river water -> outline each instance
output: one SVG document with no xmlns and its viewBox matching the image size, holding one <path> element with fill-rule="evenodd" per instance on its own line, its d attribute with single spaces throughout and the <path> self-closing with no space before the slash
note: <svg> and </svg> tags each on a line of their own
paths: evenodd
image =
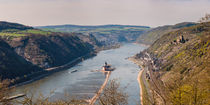
<svg viewBox="0 0 210 105">
<path fill-rule="evenodd" d="M 110 64 L 116 68 L 111 74 L 109 80 L 112 79 L 117 79 L 118 82 L 120 82 L 120 85 L 128 95 L 129 96 L 128 101 L 129 105 L 136 105 L 136 103 L 140 103 L 139 92 L 139 85 L 137 79 L 138 73 L 140 69 L 137 65 L 130 61 L 125 58 L 127 58 L 132 56 L 146 48 L 147 47 L 136 44 L 129 43 L 127 44 L 123 44 L 120 48 L 116 49 L 112 49 L 99 52 L 95 57 L 86 60 L 78 64 L 73 67 L 63 71 L 55 73 L 42 79 L 26 85 L 20 86 L 16 88 L 15 93 L 21 93 L 25 91 L 31 92 L 36 96 L 38 96 L 41 92 L 43 96 L 50 96 L 50 100 L 63 99 L 68 96 L 74 96 L 78 98 L 90 98 L 93 96 L 103 83 L 105 79 L 105 75 L 103 73 L 99 72 L 93 72 L 96 70 L 102 69 L 101 68 L 105 61 L 109 64 Z M 71 72 L 75 70 L 77 70 L 77 72 Z"/>
</svg>

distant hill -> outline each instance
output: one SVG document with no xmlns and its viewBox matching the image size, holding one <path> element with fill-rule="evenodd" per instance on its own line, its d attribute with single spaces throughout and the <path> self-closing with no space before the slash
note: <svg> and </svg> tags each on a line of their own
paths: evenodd
<svg viewBox="0 0 210 105">
<path fill-rule="evenodd" d="M 0 21 L 0 31 L 9 29 L 13 29 L 14 30 L 15 29 L 20 30 L 33 29 L 32 27 L 21 25 L 23 24 L 14 23 L 2 21 Z"/>
<path fill-rule="evenodd" d="M 148 44 L 152 44 L 154 41 L 158 39 L 163 35 L 170 32 L 186 27 L 190 27 L 191 26 L 196 25 L 196 23 L 188 22 L 182 22 L 184 23 L 180 23 L 175 25 L 169 25 L 161 26 L 156 28 L 152 28 L 152 29 L 146 32 L 140 36 L 139 37 L 137 40 L 138 43 Z"/>
<path fill-rule="evenodd" d="M 48 29 L 55 28 L 63 28 L 61 27 L 65 28 L 63 27 L 70 28 L 78 28 L 78 30 L 79 30 L 83 28 L 86 29 L 84 28 L 88 29 L 103 28 L 123 28 L 128 27 L 132 27 L 136 28 L 134 27 L 143 28 L 151 28 L 147 26 L 143 26 L 129 25 L 102 25 L 90 26 L 76 25 L 66 24 L 68 25 L 58 25 L 44 26 L 39 26 L 35 28 L 50 28 Z"/>
<path fill-rule="evenodd" d="M 186 105 L 197 104 L 206 105 L 210 102 L 209 98 L 210 96 L 209 92 L 210 88 L 210 58 L 210 22 L 206 23 L 202 23 L 188 27 L 183 28 L 164 34 L 158 39 L 147 49 L 145 51 L 138 54 L 136 56 L 137 59 L 142 60 L 142 58 L 147 58 L 149 53 L 153 61 L 148 64 L 154 63 L 156 69 L 152 66 L 149 70 L 151 75 L 151 79 L 150 83 L 154 86 L 154 90 L 158 92 L 164 99 L 167 104 L 171 104 L 175 105 L 179 104 Z M 174 26 L 180 27 L 178 24 Z"/>
<path fill-rule="evenodd" d="M 93 26 L 89 26 L 71 25 L 59 25 L 55 26 L 47 26 L 35 27 L 44 30 L 55 32 L 72 32 L 81 33 L 86 35 L 91 34 L 96 37 L 96 39 L 105 44 L 109 44 L 125 42 L 132 42 L 136 41 L 137 38 L 147 30 L 151 28 L 146 26 L 141 26 L 123 25 L 105 25 Z"/>
</svg>

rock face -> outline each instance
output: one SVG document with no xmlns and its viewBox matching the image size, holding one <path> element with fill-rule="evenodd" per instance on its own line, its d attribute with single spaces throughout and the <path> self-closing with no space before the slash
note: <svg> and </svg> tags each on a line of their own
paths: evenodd
<svg viewBox="0 0 210 105">
<path fill-rule="evenodd" d="M 34 72 L 42 71 L 42 69 L 37 66 L 34 65 L 27 61 L 16 53 L 13 48 L 10 47 L 6 42 L 1 39 L 0 40 L 0 75 L 2 79 L 6 79 L 6 78 L 10 79 L 14 79 L 18 77 L 22 77 L 21 76 L 30 74 Z"/>
<path fill-rule="evenodd" d="M 42 68 L 47 68 L 56 66 L 60 66 L 69 62 L 72 60 L 77 58 L 78 57 L 83 56 L 93 51 L 92 46 L 86 44 L 76 36 L 70 34 L 56 33 L 51 33 L 53 34 L 49 36 L 39 35 L 33 35 L 15 38 L 10 39 L 6 40 L 14 49 L 18 55 L 22 56 L 23 58 L 32 63 L 35 65 L 37 65 Z"/>
<path fill-rule="evenodd" d="M 84 35 L 80 33 L 74 33 L 75 36 L 79 37 L 79 39 L 80 39 L 84 42 L 85 42 L 88 47 L 89 45 L 89 47 L 94 49 L 97 50 L 98 48 L 103 46 L 103 44 L 96 39 L 96 37 L 91 34 L 88 35 Z"/>
</svg>

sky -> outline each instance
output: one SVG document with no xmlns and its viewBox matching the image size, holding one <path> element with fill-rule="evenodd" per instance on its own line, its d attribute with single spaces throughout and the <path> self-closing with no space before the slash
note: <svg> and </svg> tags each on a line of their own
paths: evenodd
<svg viewBox="0 0 210 105">
<path fill-rule="evenodd" d="M 66 24 L 85 25 L 99 25 L 110 24 L 133 25 L 142 25 L 146 26 L 155 27 L 165 25 L 169 25 L 178 23 L 183 22 L 196 22 L 207 13 L 210 13 L 210 0 L 0 0 L 0 21 L 4 21 L 15 22 L 27 25 L 33 26 L 56 25 Z"/>
</svg>

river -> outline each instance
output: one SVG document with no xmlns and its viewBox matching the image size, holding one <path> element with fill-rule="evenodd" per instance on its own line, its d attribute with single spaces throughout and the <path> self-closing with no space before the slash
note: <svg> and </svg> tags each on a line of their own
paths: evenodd
<svg viewBox="0 0 210 105">
<path fill-rule="evenodd" d="M 100 70 L 105 61 L 109 64 L 110 64 L 116 68 L 111 74 L 110 78 L 108 79 L 117 79 L 118 82 L 120 82 L 120 85 L 125 91 L 128 95 L 129 96 L 128 101 L 129 105 L 136 105 L 136 103 L 140 103 L 139 92 L 139 86 L 137 80 L 138 73 L 140 69 L 137 65 L 130 61 L 125 58 L 127 58 L 132 56 L 146 48 L 147 47 L 136 44 L 130 43 L 126 43 L 128 44 L 123 44 L 120 48 L 116 49 L 112 49 L 99 52 L 96 56 L 86 60 L 78 64 L 73 67 L 63 71 L 58 72 L 29 84 L 17 87 L 15 90 L 15 93 L 21 93 L 25 91 L 31 92 L 36 96 L 37 96 L 41 93 L 45 96 L 50 96 L 50 100 L 62 99 L 67 96 L 74 96 L 79 98 L 83 98 L 92 97 L 100 87 L 103 83 L 105 79 L 105 75 L 103 73 L 99 72 L 92 72 L 95 70 Z M 71 72 L 75 70 L 77 70 L 77 72 Z"/>
</svg>

